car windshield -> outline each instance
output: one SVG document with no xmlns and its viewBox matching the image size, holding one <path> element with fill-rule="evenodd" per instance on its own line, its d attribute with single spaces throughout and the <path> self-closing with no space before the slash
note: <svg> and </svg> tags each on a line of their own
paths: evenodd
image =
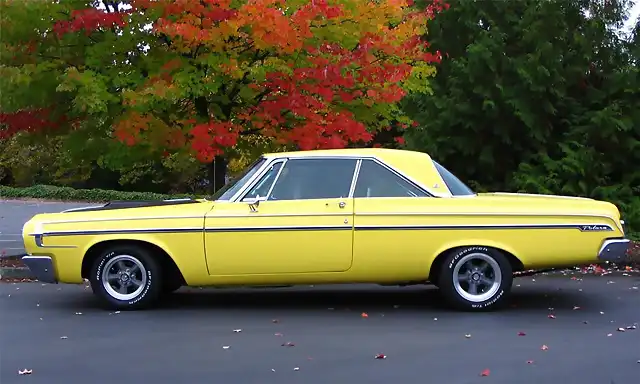
<svg viewBox="0 0 640 384">
<path fill-rule="evenodd" d="M 433 161 L 434 165 L 450 191 L 453 196 L 466 196 L 475 195 L 475 192 L 449 171 L 444 167 L 437 162 Z"/>
<path fill-rule="evenodd" d="M 230 200 L 247 182 L 255 173 L 259 170 L 266 160 L 263 156 L 250 165 L 237 176 L 231 180 L 220 189 L 211 196 L 211 200 Z"/>
</svg>

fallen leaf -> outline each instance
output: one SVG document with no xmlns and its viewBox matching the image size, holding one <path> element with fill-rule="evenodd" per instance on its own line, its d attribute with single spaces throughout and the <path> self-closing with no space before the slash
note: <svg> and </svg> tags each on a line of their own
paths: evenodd
<svg viewBox="0 0 640 384">
<path fill-rule="evenodd" d="M 377 354 L 373 357 L 376 359 L 385 359 L 388 357 L 385 355 L 380 353 L 378 354 Z"/>
<path fill-rule="evenodd" d="M 365 312 L 364 311 L 361 315 L 362 318 L 368 318 L 368 314 Z"/>
<path fill-rule="evenodd" d="M 234 329 L 233 332 L 238 333 L 242 332 L 242 329 Z"/>
<path fill-rule="evenodd" d="M 526 336 L 526 333 L 521 331 L 519 333 L 518 331 L 518 336 Z"/>
<path fill-rule="evenodd" d="M 465 338 L 471 338 L 471 334 L 465 334 Z"/>
<path fill-rule="evenodd" d="M 604 315 L 604 312 L 602 311 L 598 312 L 602 315 Z"/>
<path fill-rule="evenodd" d="M 625 328 L 629 330 L 633 330 L 637 329 L 637 326 L 636 325 L 630 325 L 632 326 L 628 326 Z"/>
<path fill-rule="evenodd" d="M 534 360 L 527 360 L 527 364 L 534 364 Z"/>
<path fill-rule="evenodd" d="M 279 333 L 275 333 L 274 335 L 280 337 L 284 336 L 282 335 L 284 334 L 277 332 Z"/>
<path fill-rule="evenodd" d="M 438 318 L 435 318 L 432 320 L 437 321 L 438 321 Z"/>
<path fill-rule="evenodd" d="M 488 369 L 483 370 L 480 374 L 480 376 L 485 377 L 490 375 L 490 370 Z"/>
<path fill-rule="evenodd" d="M 225 349 L 225 350 L 230 348 L 230 346 L 224 346 L 221 348 Z"/>
<path fill-rule="evenodd" d="M 298 371 L 301 369 L 298 367 L 294 367 L 293 369 L 294 371 Z"/>
<path fill-rule="evenodd" d="M 551 314 L 549 314 L 548 317 L 550 319 L 554 319 L 557 317 L 555 315 Z"/>
<path fill-rule="evenodd" d="M 541 350 L 547 350 L 550 348 L 546 345 L 542 345 L 541 348 Z"/>
<path fill-rule="evenodd" d="M 279 320 L 278 319 L 274 319 L 273 318 L 272 323 L 279 323 Z"/>
<path fill-rule="evenodd" d="M 21 375 L 28 375 L 32 374 L 33 370 L 29 369 L 26 369 L 22 370 L 18 370 L 18 374 Z"/>
<path fill-rule="evenodd" d="M 574 306 L 573 309 L 574 310 L 579 310 L 582 308 L 578 306 Z"/>
<path fill-rule="evenodd" d="M 75 315 L 83 315 L 83 313 L 81 312 L 75 312 Z"/>
<path fill-rule="evenodd" d="M 272 372 L 276 372 L 276 370 L 272 368 L 271 370 Z"/>
<path fill-rule="evenodd" d="M 289 347 L 293 347 L 296 345 L 292 342 L 287 342 L 282 344 L 280 345 L 282 346 Z"/>
<path fill-rule="evenodd" d="M 61 336 L 60 339 L 68 339 L 68 337 L 66 336 Z"/>
<path fill-rule="evenodd" d="M 619 332 L 624 332 L 626 331 L 625 328 L 621 327 L 620 327 L 616 330 Z"/>
<path fill-rule="evenodd" d="M 612 333 L 610 333 L 606 335 L 608 336 L 606 337 L 611 337 L 612 335 Z"/>
</svg>

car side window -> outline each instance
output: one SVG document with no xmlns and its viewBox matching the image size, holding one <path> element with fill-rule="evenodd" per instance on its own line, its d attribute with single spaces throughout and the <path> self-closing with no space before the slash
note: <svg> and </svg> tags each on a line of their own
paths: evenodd
<svg viewBox="0 0 640 384">
<path fill-rule="evenodd" d="M 284 161 L 280 161 L 273 163 L 267 171 L 261 178 L 242 199 L 244 201 L 250 199 L 255 199 L 259 197 L 266 197 L 271 189 L 271 187 L 276 179 L 278 174 L 284 163 Z"/>
<path fill-rule="evenodd" d="M 285 200 L 319 199 L 348 197 L 357 161 L 353 159 L 289 159 L 285 164 L 268 199 L 276 201 Z"/>
<path fill-rule="evenodd" d="M 354 194 L 355 198 L 380 197 L 428 197 L 429 195 L 420 189 L 380 164 L 372 160 L 363 160 L 359 173 Z"/>
</svg>

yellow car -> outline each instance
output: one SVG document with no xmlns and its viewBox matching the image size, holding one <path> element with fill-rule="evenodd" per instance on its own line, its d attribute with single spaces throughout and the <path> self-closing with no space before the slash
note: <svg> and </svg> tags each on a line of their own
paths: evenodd
<svg viewBox="0 0 640 384">
<path fill-rule="evenodd" d="M 265 154 L 208 200 L 174 200 L 150 202 L 115 202 L 51 214 L 38 214 L 24 225 L 23 234 L 27 255 L 22 260 L 42 282 L 82 283 L 87 278 L 95 294 L 112 309 L 130 309 L 147 307 L 181 286 L 275 286 L 309 284 L 365 283 L 396 285 L 432 283 L 439 288 L 447 302 L 460 309 L 478 311 L 500 307 L 507 301 L 515 271 L 563 267 L 623 259 L 630 242 L 624 238 L 623 222 L 615 204 L 585 198 L 501 193 L 476 193 L 425 153 L 385 149 L 345 149 Z"/>
</svg>

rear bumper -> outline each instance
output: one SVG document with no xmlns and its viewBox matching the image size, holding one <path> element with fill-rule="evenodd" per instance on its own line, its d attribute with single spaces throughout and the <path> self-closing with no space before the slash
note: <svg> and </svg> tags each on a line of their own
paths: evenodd
<svg viewBox="0 0 640 384">
<path fill-rule="evenodd" d="M 40 282 L 49 283 L 56 283 L 55 271 L 53 263 L 51 257 L 45 256 L 32 256 L 28 255 L 30 256 L 25 256 L 21 259 L 23 262 L 30 270 L 33 274 Z"/>
<path fill-rule="evenodd" d="M 631 243 L 629 239 L 619 239 L 609 239 L 605 240 L 599 251 L 598 255 L 598 259 L 602 261 L 622 261 L 626 258 L 628 249 Z"/>
</svg>

